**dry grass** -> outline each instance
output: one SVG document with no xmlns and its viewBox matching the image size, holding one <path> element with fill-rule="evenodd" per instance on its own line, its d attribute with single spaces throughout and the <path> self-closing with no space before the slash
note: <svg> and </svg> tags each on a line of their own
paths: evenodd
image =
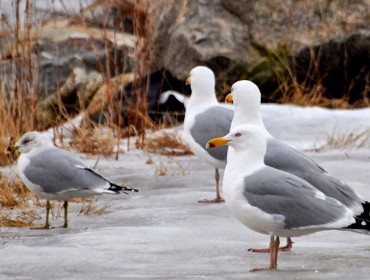
<svg viewBox="0 0 370 280">
<path fill-rule="evenodd" d="M 370 130 L 366 129 L 359 131 L 341 132 L 334 128 L 331 134 L 326 133 L 326 140 L 324 144 L 319 147 L 315 147 L 315 151 L 319 151 L 324 150 L 329 148 L 334 149 L 339 149 L 349 151 L 361 148 L 368 148 L 370 141 Z"/>
<path fill-rule="evenodd" d="M 149 154 L 146 164 L 155 165 L 155 172 L 154 172 L 156 176 L 183 176 L 186 172 L 187 169 L 177 160 L 173 157 L 180 156 L 193 155 L 188 145 L 185 144 L 179 135 L 175 132 L 162 132 L 151 136 L 147 136 L 144 142 L 144 148 Z M 150 155 L 150 153 L 160 155 L 160 156 L 155 159 Z M 165 156 L 164 158 L 161 156 Z"/>
<path fill-rule="evenodd" d="M 36 213 L 36 211 L 30 208 L 31 195 L 29 190 L 18 180 L 12 181 L 7 178 L 3 176 L 0 176 L 0 226 L 9 227 L 19 227 L 32 226 L 33 222 L 41 217 Z"/>
<path fill-rule="evenodd" d="M 2 32 L 9 32 L 9 47 L 10 53 L 2 53 L 5 58 L 11 59 L 11 66 L 13 70 L 13 74 L 10 78 L 3 75 L 0 79 L 0 150 L 2 153 L 8 144 L 7 142 L 10 137 L 17 139 L 26 131 L 34 130 L 38 128 L 38 118 L 37 105 L 38 101 L 37 94 L 37 82 L 35 81 L 33 73 L 38 71 L 38 63 L 33 60 L 31 44 L 37 43 L 36 29 L 32 29 L 30 1 L 26 0 L 26 4 L 24 14 L 24 26 L 21 26 L 20 15 L 20 1 L 14 1 L 15 11 L 15 22 L 14 26 L 3 27 Z M 9 159 L 1 153 L 0 158 L 0 165 L 9 164 Z"/>
<path fill-rule="evenodd" d="M 145 140 L 145 150 L 151 153 L 155 153 L 168 156 L 178 156 L 189 155 L 193 154 L 190 149 L 175 132 L 165 132 L 158 135 L 152 136 L 148 136 Z"/>
<path fill-rule="evenodd" d="M 273 91 L 270 96 L 264 96 L 267 100 L 284 104 L 294 104 L 300 106 L 319 106 L 329 108 L 345 109 L 350 108 L 361 108 L 370 106 L 367 94 L 367 89 L 364 90 L 363 97 L 352 104 L 349 103 L 349 98 L 348 93 L 344 94 L 342 98 L 330 98 L 325 95 L 325 88 L 323 84 L 323 77 L 325 77 L 325 73 L 320 73 L 319 66 L 321 62 L 320 50 L 316 52 L 312 46 L 310 53 L 310 64 L 305 76 L 298 79 L 290 51 L 286 45 L 278 45 L 274 50 L 261 45 L 254 43 L 252 45 L 259 55 L 257 59 L 248 66 L 244 67 L 242 78 L 254 81 L 258 84 L 269 85 Z"/>
<path fill-rule="evenodd" d="M 0 197 L 0 207 L 14 208 L 19 207 L 27 206 L 28 204 L 28 200 L 29 200 L 31 196 L 30 192 L 23 184 L 20 180 L 12 181 L 2 175 L 0 175 L 0 190 L 1 188 Z"/>
<path fill-rule="evenodd" d="M 84 199 L 82 202 L 81 208 L 80 209 L 78 215 L 101 215 L 107 212 L 107 209 L 111 206 L 108 204 L 101 206 L 96 206 L 95 204 L 97 200 L 97 198 L 93 199 Z"/>
<path fill-rule="evenodd" d="M 82 127 L 74 128 L 73 133 L 73 137 L 68 144 L 75 149 L 80 152 L 94 155 L 98 155 L 111 156 L 114 151 L 114 147 L 116 143 L 116 140 L 111 129 L 107 127 L 98 126 L 94 125 L 90 125 L 89 127 L 84 126 Z"/>
<path fill-rule="evenodd" d="M 354 107 L 344 98 L 340 99 L 335 99 L 327 98 L 324 94 L 323 86 L 318 83 L 312 88 L 308 88 L 301 84 L 296 81 L 293 76 L 290 81 L 282 81 L 280 84 L 281 97 L 278 98 L 278 102 L 284 104 L 294 104 L 300 106 L 318 106 L 322 107 L 329 108 L 345 109 Z"/>
<path fill-rule="evenodd" d="M 0 217 L 0 226 L 7 227 L 28 227 L 33 226 L 33 222 L 41 218 L 36 212 L 36 211 L 29 209 L 24 209 L 24 210 L 8 212 L 5 214 L 1 214 Z"/>
<path fill-rule="evenodd" d="M 187 166 L 185 166 L 179 161 L 172 157 L 166 157 L 164 158 L 158 158 L 157 161 L 153 161 L 154 166 L 155 166 L 154 174 L 157 176 L 183 176 L 187 174 L 188 170 Z"/>
</svg>

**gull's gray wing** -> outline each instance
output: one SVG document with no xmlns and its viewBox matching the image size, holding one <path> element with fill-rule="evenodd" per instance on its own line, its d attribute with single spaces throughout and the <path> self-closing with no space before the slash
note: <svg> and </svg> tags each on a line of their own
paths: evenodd
<svg viewBox="0 0 370 280">
<path fill-rule="evenodd" d="M 77 190 L 88 189 L 92 190 L 96 189 L 100 189 L 105 186 L 109 189 L 109 183 L 106 179 L 90 170 L 78 157 L 67 151 L 53 147 L 52 148 L 44 150 L 37 154 L 29 158 L 31 160 L 24 170 L 24 174 L 27 178 L 30 181 L 34 184 L 38 185 L 47 193 L 58 193 L 70 190 Z"/>
<path fill-rule="evenodd" d="M 361 211 L 362 207 L 361 204 L 363 200 L 359 195 L 354 192 L 352 188 L 326 173 L 326 171 L 313 160 L 304 154 L 297 151 L 285 144 L 275 139 L 269 139 L 267 143 L 267 151 L 264 160 L 266 165 L 291 173 L 303 179 L 328 196 L 336 199 L 348 207 Z"/>
<path fill-rule="evenodd" d="M 302 227 L 322 225 L 333 222 L 342 218 L 346 210 L 344 206 L 336 200 L 328 197 L 323 198 L 321 193 L 310 184 L 291 174 L 267 166 L 252 175 L 244 178 L 244 186 L 243 193 L 249 204 L 258 208 L 272 215 L 281 215 L 285 217 L 285 228 L 289 229 Z"/>
<path fill-rule="evenodd" d="M 267 149 L 266 154 L 264 160 L 266 165 L 273 167 L 277 169 L 292 173 L 298 176 L 295 172 L 300 172 L 304 170 L 306 172 L 320 174 L 327 172 L 313 160 L 304 154 L 299 152 L 285 144 L 275 139 L 271 138 L 267 142 Z"/>
<path fill-rule="evenodd" d="M 222 161 L 226 161 L 227 155 L 227 146 L 223 146 L 212 149 L 205 149 L 206 144 L 211 138 L 223 136 L 229 133 L 230 127 L 234 112 L 230 109 L 220 106 L 215 106 L 195 116 L 195 119 L 193 125 L 190 130 L 191 135 L 198 144 L 204 149 L 213 157 L 217 159 Z"/>
</svg>

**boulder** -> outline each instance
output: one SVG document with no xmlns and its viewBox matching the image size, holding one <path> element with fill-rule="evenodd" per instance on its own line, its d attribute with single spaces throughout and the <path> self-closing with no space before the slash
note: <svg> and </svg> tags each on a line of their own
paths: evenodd
<svg viewBox="0 0 370 280">
<path fill-rule="evenodd" d="M 290 78 L 289 71 L 294 74 L 294 70 L 301 69 L 296 78 L 300 81 L 311 70 L 314 59 L 319 71 L 307 86 L 317 82 L 322 83 L 324 93 L 329 97 L 341 97 L 349 94 L 358 97 L 369 94 L 368 79 L 369 71 L 368 64 L 370 29 L 370 0 L 347 1 L 335 0 L 331 1 L 321 0 L 256 0 L 252 1 L 238 0 L 200 0 L 194 1 L 184 0 L 174 1 L 158 0 L 150 11 L 153 24 L 153 64 L 157 67 L 164 67 L 173 73 L 177 78 L 184 79 L 192 67 L 202 64 L 211 67 L 216 73 L 219 89 L 226 91 L 225 83 L 230 84 L 241 78 L 252 79 L 263 88 L 267 96 L 276 93 L 280 84 Z M 347 79 L 343 85 L 336 86 L 331 77 L 339 76 Z M 285 71 L 284 80 L 278 80 L 274 68 Z M 333 55 L 333 65 L 327 65 Z M 356 79 L 356 87 L 350 87 Z M 352 75 L 348 75 L 355 68 L 356 72 Z M 351 58 L 356 58 L 351 63 L 347 60 Z M 353 50 L 347 46 L 355 46 Z M 340 59 L 344 63 L 337 63 Z"/>
<path fill-rule="evenodd" d="M 318 85 L 322 86 L 325 91 L 325 95 L 331 99 L 343 99 L 350 104 L 361 106 L 368 106 L 367 100 L 369 92 L 370 74 L 370 36 L 355 34 L 339 40 L 333 39 L 326 42 L 309 47 L 304 48 L 292 57 L 290 61 L 297 80 L 300 84 L 304 84 L 309 88 L 313 88 Z M 313 63 L 316 64 L 313 68 Z"/>
</svg>

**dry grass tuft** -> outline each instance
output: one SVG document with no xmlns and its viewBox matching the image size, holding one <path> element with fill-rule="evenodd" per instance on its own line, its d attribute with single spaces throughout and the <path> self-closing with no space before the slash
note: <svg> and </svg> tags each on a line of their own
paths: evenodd
<svg viewBox="0 0 370 280">
<path fill-rule="evenodd" d="M 370 134 L 370 130 L 366 129 L 360 132 L 351 132 L 340 134 L 336 134 L 328 135 L 327 139 L 327 146 L 338 149 L 346 149 L 348 150 L 361 148 L 366 146 L 369 142 Z"/>
<path fill-rule="evenodd" d="M 352 108 L 355 106 L 350 104 L 346 98 L 335 99 L 326 97 L 324 94 L 324 89 L 322 85 L 318 83 L 310 89 L 303 84 L 298 83 L 293 76 L 290 81 L 286 80 L 282 81 L 280 84 L 281 97 L 277 99 L 279 103 L 286 104 L 294 104 L 300 106 L 318 106 L 328 108 L 345 109 Z M 365 107 L 366 104 L 361 104 L 357 103 L 356 106 L 361 106 Z"/>
<path fill-rule="evenodd" d="M 326 135 L 326 143 L 315 149 L 315 151 L 320 151 L 328 148 L 337 149 L 348 150 L 348 151 L 361 148 L 365 148 L 369 146 L 370 140 L 370 129 L 365 129 L 359 132 L 355 131 L 343 132 L 336 131 L 335 127 L 332 133 Z"/>
<path fill-rule="evenodd" d="M 31 196 L 30 192 L 23 184 L 20 180 L 17 180 L 13 182 L 4 176 L 0 175 L 0 207 L 14 208 L 17 207 L 23 207 L 28 205 L 28 200 L 29 200 Z"/>
<path fill-rule="evenodd" d="M 105 205 L 99 207 L 94 204 L 97 200 L 97 198 L 93 199 L 86 199 L 82 200 L 82 204 L 80 209 L 78 215 L 83 215 L 81 214 L 88 215 L 101 215 L 105 213 L 110 206 L 109 204 Z"/>
<path fill-rule="evenodd" d="M 166 157 L 165 160 L 164 160 L 160 158 L 159 157 L 158 162 L 154 163 L 155 165 L 155 172 L 154 172 L 156 176 L 182 176 L 186 175 L 188 170 L 187 166 L 185 166 L 179 161 L 172 157 Z"/>
<path fill-rule="evenodd" d="M 254 43 L 252 45 L 259 57 L 249 65 L 244 67 L 242 79 L 246 79 L 254 81 L 257 85 L 269 88 L 269 91 L 274 91 L 268 96 L 263 96 L 266 101 L 272 101 L 284 104 L 294 104 L 300 106 L 319 106 L 329 108 L 336 108 L 340 109 L 369 107 L 369 103 L 367 95 L 367 90 L 363 91 L 363 96 L 353 103 L 349 103 L 349 93 L 345 93 L 341 98 L 331 98 L 326 96 L 324 82 L 325 73 L 319 73 L 319 66 L 322 63 L 320 53 L 320 49 L 316 55 L 314 48 L 311 48 L 311 57 L 309 66 L 305 77 L 299 77 L 292 63 L 292 56 L 291 52 L 287 46 L 282 44 L 273 49 Z M 368 83 L 368 79 L 364 82 Z"/>
<path fill-rule="evenodd" d="M 8 212 L 5 214 L 2 213 L 0 216 L 0 225 L 6 227 L 28 227 L 33 226 L 33 222 L 41 218 L 36 212 L 36 211 L 28 209 L 23 209 L 25 210 L 18 211 Z"/>
<path fill-rule="evenodd" d="M 176 156 L 191 155 L 192 153 L 190 149 L 182 140 L 176 133 L 165 132 L 156 136 L 148 136 L 145 140 L 145 144 L 144 146 L 147 151 L 151 153 L 155 153 L 168 156 Z"/>
<path fill-rule="evenodd" d="M 29 203 L 31 196 L 30 192 L 19 180 L 13 181 L 10 180 L 4 176 L 0 176 L 0 226 L 11 227 L 19 227 L 32 226 L 34 220 L 40 219 L 40 216 L 33 210 L 29 208 Z"/>
<path fill-rule="evenodd" d="M 159 165 L 156 166 L 155 171 L 155 175 L 158 176 L 166 176 L 168 173 L 168 169 L 161 160 L 159 164 Z"/>
<path fill-rule="evenodd" d="M 79 152 L 97 155 L 111 156 L 114 151 L 114 147 L 116 143 L 116 140 L 113 134 L 112 130 L 107 127 L 97 126 L 92 126 L 88 127 L 83 127 L 75 128 L 73 132 L 73 137 L 70 142 L 70 145 Z"/>
</svg>

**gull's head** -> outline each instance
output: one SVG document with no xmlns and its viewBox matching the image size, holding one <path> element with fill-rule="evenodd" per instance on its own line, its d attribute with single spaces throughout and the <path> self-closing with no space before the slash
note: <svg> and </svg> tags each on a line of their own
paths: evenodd
<svg viewBox="0 0 370 280">
<path fill-rule="evenodd" d="M 186 79 L 186 84 L 191 86 L 192 92 L 192 94 L 199 91 L 200 92 L 205 91 L 207 92 L 212 91 L 210 92 L 214 94 L 215 84 L 215 77 L 213 72 L 210 68 L 203 66 L 195 66 L 190 72 L 190 76 Z"/>
<path fill-rule="evenodd" d="M 35 148 L 42 147 L 51 143 L 51 140 L 48 136 L 37 131 L 33 131 L 25 133 L 17 142 L 16 142 L 14 146 L 16 150 L 20 151 L 22 153 L 26 153 L 30 151 Z"/>
<path fill-rule="evenodd" d="M 266 137 L 263 130 L 260 126 L 249 124 L 244 124 L 236 127 L 230 131 L 230 133 L 222 137 L 213 138 L 206 143 L 206 148 L 215 148 L 224 145 L 228 145 L 232 147 L 237 151 L 249 150 L 254 151 L 260 151 L 264 155 L 266 147 Z"/>
<path fill-rule="evenodd" d="M 225 101 L 227 103 L 233 103 L 237 106 L 240 105 L 244 107 L 245 108 L 250 108 L 251 106 L 258 107 L 261 102 L 261 94 L 259 89 L 257 85 L 250 81 L 246 80 L 242 80 L 233 84 L 231 88 L 231 92 L 226 96 Z"/>
</svg>

